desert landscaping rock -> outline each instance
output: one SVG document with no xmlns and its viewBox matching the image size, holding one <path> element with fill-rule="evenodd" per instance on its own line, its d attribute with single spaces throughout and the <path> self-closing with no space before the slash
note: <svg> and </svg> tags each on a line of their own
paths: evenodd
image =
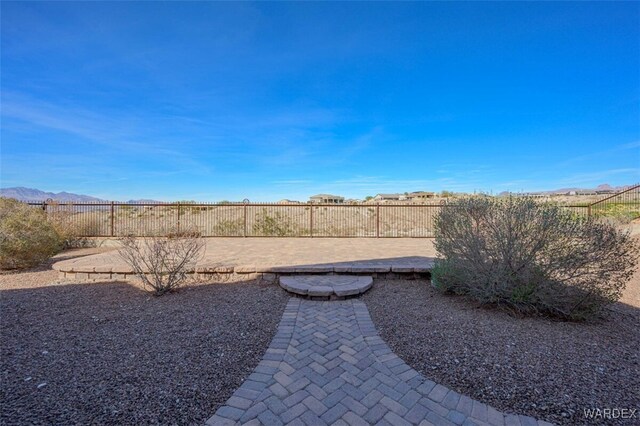
<svg viewBox="0 0 640 426">
<path fill-rule="evenodd" d="M 373 286 L 373 277 L 363 276 L 337 275 L 295 275 L 293 276 L 281 276 L 279 280 L 281 287 L 290 292 L 299 295 L 317 296 L 330 297 L 328 296 L 343 297 L 357 295 L 365 292 Z"/>
<path fill-rule="evenodd" d="M 199 285 L 160 297 L 153 297 L 131 284 L 111 282 L 99 283 L 56 283 L 57 274 L 49 264 L 29 271 L 0 275 L 1 346 L 0 351 L 1 399 L 0 421 L 1 425 L 50 424 L 97 424 L 128 425 L 151 424 L 201 424 L 231 396 L 262 358 L 275 331 L 288 298 L 285 292 L 273 284 L 266 286 L 251 282 L 228 284 Z M 96 251 L 74 251 L 78 255 Z"/>
<path fill-rule="evenodd" d="M 461 297 L 445 296 L 435 291 L 427 280 L 377 280 L 373 289 L 362 296 L 381 335 L 393 351 L 424 376 L 459 393 L 491 405 L 502 412 L 515 413 L 566 425 L 588 425 L 596 423 L 584 417 L 584 409 L 611 407 L 640 408 L 640 294 L 640 274 L 636 274 L 633 281 L 629 283 L 622 302 L 613 306 L 604 318 L 588 323 L 561 322 L 542 318 L 518 318 L 498 310 L 479 307 Z M 607 420 L 606 424 L 626 426 L 640 422 L 640 416 L 634 420 L 622 419 Z M 522 425 L 528 421 L 513 415 L 507 418 L 507 424 Z M 464 395 L 458 403 L 458 410 L 474 408 Z M 491 419 L 493 411 L 487 410 L 487 416 Z M 447 403 L 448 396 L 444 396 L 443 405 Z"/>
<path fill-rule="evenodd" d="M 452 425 L 456 424 L 501 426 L 505 424 L 505 415 L 482 403 L 468 399 L 469 403 L 459 404 L 460 395 L 443 386 L 426 379 L 396 356 L 378 335 L 364 303 L 358 300 L 328 301 L 314 301 L 292 298 L 288 303 L 270 347 L 256 369 L 225 404 L 207 421 L 207 425 L 263 424 L 268 425 L 293 424 L 324 425 L 333 424 Z M 547 424 L 525 416 L 515 416 L 521 425 L 541 426 Z"/>
</svg>

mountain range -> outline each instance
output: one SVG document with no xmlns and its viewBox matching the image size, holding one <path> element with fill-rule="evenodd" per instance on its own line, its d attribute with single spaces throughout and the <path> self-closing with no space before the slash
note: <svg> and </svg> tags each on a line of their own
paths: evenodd
<svg viewBox="0 0 640 426">
<path fill-rule="evenodd" d="M 64 192 L 55 193 L 42 191 L 37 189 L 21 187 L 13 187 L 11 188 L 0 188 L 0 195 L 2 197 L 13 198 L 21 201 L 32 202 L 37 202 L 49 200 L 49 199 L 60 202 L 106 202 L 109 200 L 104 200 L 99 198 L 87 195 Z M 137 200 L 129 200 L 126 202 L 135 203 L 160 203 L 160 201 L 145 199 L 139 199 Z"/>
<path fill-rule="evenodd" d="M 559 194 L 566 194 L 572 192 L 588 192 L 592 191 L 603 192 L 609 192 L 614 193 L 622 191 L 630 186 L 628 185 L 624 186 L 620 186 L 614 187 L 610 185 L 605 183 L 598 186 L 594 188 L 582 188 L 574 187 L 562 188 L 553 190 L 541 191 L 533 191 L 528 193 L 533 194 L 542 194 L 546 195 Z M 503 192 L 497 195 L 503 196 L 509 194 L 509 192 Z"/>
</svg>

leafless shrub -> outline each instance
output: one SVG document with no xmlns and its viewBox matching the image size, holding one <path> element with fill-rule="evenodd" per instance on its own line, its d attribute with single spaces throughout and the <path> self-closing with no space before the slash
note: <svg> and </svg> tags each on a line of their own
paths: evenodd
<svg viewBox="0 0 640 426">
<path fill-rule="evenodd" d="M 192 229 L 179 231 L 174 229 L 161 230 L 151 236 L 140 238 L 133 236 L 127 236 L 120 239 L 121 245 L 119 254 L 141 280 L 146 288 L 151 289 L 157 296 L 176 290 L 183 284 L 187 277 L 187 272 L 194 267 L 204 254 L 204 242 L 199 232 Z"/>
<path fill-rule="evenodd" d="M 31 267 L 43 262 L 62 248 L 63 240 L 46 218 L 44 212 L 39 207 L 32 207 L 13 199 L 0 197 L 0 269 L 13 269 Z"/>
<path fill-rule="evenodd" d="M 581 320 L 597 314 L 602 307 L 619 299 L 626 284 L 633 274 L 638 256 L 638 246 L 628 233 L 611 224 L 597 219 L 577 217 L 559 207 L 524 198 L 513 198 L 501 200 L 485 197 L 458 199 L 442 210 L 435 222 L 436 232 L 435 246 L 441 257 L 432 272 L 432 282 L 442 291 L 468 295 L 482 303 L 502 305 L 522 313 L 542 313 L 566 319 Z"/>
</svg>

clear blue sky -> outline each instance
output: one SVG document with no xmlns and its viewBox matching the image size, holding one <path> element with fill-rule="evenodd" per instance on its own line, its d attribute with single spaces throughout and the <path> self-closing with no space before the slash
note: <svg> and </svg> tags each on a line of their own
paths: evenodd
<svg viewBox="0 0 640 426">
<path fill-rule="evenodd" d="M 640 179 L 640 2 L 416 3 L 221 3 L 169 2 L 161 3 L 1 2 L 2 72 L 1 187 L 24 186 L 50 191 L 70 191 L 112 199 L 278 200 L 282 198 L 301 199 L 322 191 L 351 197 L 418 190 L 488 191 L 553 189 L 558 187 L 630 184 Z"/>
</svg>

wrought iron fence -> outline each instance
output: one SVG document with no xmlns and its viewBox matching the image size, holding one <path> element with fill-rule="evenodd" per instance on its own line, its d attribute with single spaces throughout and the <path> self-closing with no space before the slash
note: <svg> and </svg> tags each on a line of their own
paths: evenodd
<svg viewBox="0 0 640 426">
<path fill-rule="evenodd" d="M 640 217 L 640 185 L 633 185 L 622 191 L 604 198 L 594 203 L 589 206 L 589 215 L 600 217 L 617 217 L 628 220 L 633 220 Z"/>
<path fill-rule="evenodd" d="M 228 203 L 224 204 L 202 203 L 175 203 L 169 204 L 147 203 L 62 203 L 50 202 L 46 203 L 28 203 L 46 211 L 48 216 L 73 225 L 77 233 L 84 236 L 113 237 L 128 235 L 146 236 L 168 229 L 197 229 L 203 236 L 210 237 L 411 237 L 433 238 L 433 221 L 440 209 L 447 206 L 437 204 L 425 205 L 339 204 L 314 204 Z"/>
<path fill-rule="evenodd" d="M 402 237 L 425 238 L 434 237 L 434 221 L 441 208 L 447 208 L 447 204 L 341 204 L 205 203 L 120 203 L 116 202 L 80 203 L 39 203 L 28 203 L 43 209 L 49 216 L 73 228 L 78 235 L 90 237 L 117 237 L 127 235 L 145 236 L 169 229 L 196 229 L 205 237 L 363 237 L 396 238 Z M 579 215 L 590 216 L 607 216 L 614 215 L 632 218 L 640 217 L 640 185 L 635 185 L 619 193 L 590 204 L 561 206 Z"/>
</svg>

